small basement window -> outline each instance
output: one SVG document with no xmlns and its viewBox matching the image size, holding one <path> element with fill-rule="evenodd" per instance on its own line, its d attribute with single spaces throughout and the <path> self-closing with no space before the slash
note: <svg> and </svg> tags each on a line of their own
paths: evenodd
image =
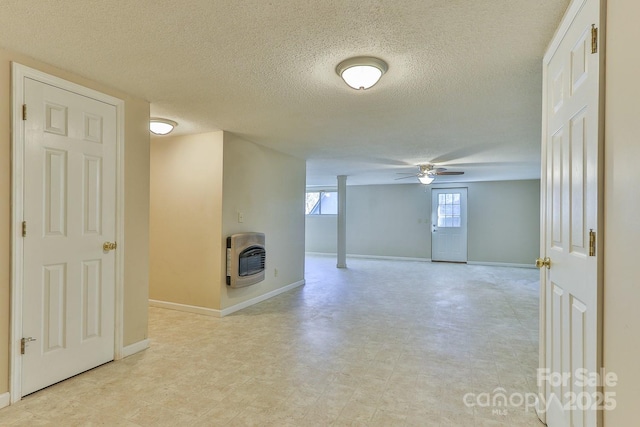
<svg viewBox="0 0 640 427">
<path fill-rule="evenodd" d="M 313 191 L 313 192 L 306 192 L 305 215 L 337 215 L 337 191 Z"/>
</svg>

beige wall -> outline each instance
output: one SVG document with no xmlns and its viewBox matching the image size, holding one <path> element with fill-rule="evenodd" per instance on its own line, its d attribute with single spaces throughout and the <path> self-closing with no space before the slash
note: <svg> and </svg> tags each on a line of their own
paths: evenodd
<svg viewBox="0 0 640 427">
<path fill-rule="evenodd" d="M 607 371 L 616 373 L 619 379 L 618 386 L 606 389 L 616 394 L 617 409 L 604 412 L 605 426 L 629 426 L 638 424 L 638 402 L 640 398 L 640 311 L 638 307 L 640 300 L 640 272 L 638 268 L 638 250 L 640 239 L 640 170 L 638 163 L 640 156 L 640 81 L 637 74 L 640 69 L 640 27 L 637 19 L 640 15 L 640 3 L 636 0 L 608 1 L 607 31 L 605 149 L 605 188 L 604 273 L 604 365 Z"/>
<path fill-rule="evenodd" d="M 252 231 L 265 233 L 266 245 L 266 278 L 263 282 L 243 288 L 233 289 L 226 286 L 225 281 L 226 269 L 221 276 L 221 310 L 304 279 L 304 203 L 306 166 L 304 161 L 255 144 L 225 132 L 224 136 L 223 199 L 222 205 L 223 215 L 221 248 L 225 246 L 226 237 L 235 233 Z M 243 213 L 244 219 L 243 223 L 238 222 L 238 212 Z M 278 277 L 274 276 L 274 269 L 278 269 Z M 226 260 L 222 259 L 221 263 L 226 266 Z"/>
<path fill-rule="evenodd" d="M 431 191 L 420 184 L 349 186 L 347 190 L 347 254 L 419 258 L 431 258 Z M 518 181 L 478 182 L 459 184 L 468 189 L 468 261 L 490 262 L 532 265 L 539 252 L 539 241 L 540 183 L 538 179 Z M 306 251 L 336 253 L 336 216 L 308 216 L 306 226 Z M 446 188 L 448 185 L 434 185 L 428 188 Z"/>
<path fill-rule="evenodd" d="M 156 300 L 222 310 L 304 279 L 304 214 L 305 162 L 244 140 L 230 133 L 216 132 L 206 134 L 153 139 L 151 151 L 151 207 L 150 298 Z M 267 253 L 266 278 L 262 283 L 234 290 L 226 285 L 226 236 L 247 231 L 265 232 Z M 244 218 L 242 224 L 237 220 L 240 211 Z"/>
<path fill-rule="evenodd" d="M 151 147 L 151 194 L 150 231 L 150 276 L 149 295 L 151 299 L 216 309 L 220 307 L 221 246 L 222 216 L 222 187 L 223 131 L 203 134 L 171 137 L 153 137 Z"/>
<path fill-rule="evenodd" d="M 10 51 L 0 49 L 0 312 L 0 394 L 8 391 L 9 362 L 10 280 L 10 240 L 11 218 L 10 208 L 11 188 L 10 180 L 11 162 L 10 115 L 11 107 L 11 60 L 102 92 L 121 99 L 125 101 L 125 225 L 126 240 L 123 248 L 126 254 L 124 270 L 125 279 L 124 312 L 124 346 L 134 343 L 147 338 L 148 247 L 149 179 L 149 134 L 148 130 L 149 104 L 91 81 L 60 70 Z"/>
</svg>

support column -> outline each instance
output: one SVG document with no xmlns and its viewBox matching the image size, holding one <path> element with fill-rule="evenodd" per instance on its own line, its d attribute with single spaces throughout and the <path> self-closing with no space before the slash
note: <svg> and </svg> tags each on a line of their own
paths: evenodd
<svg viewBox="0 0 640 427">
<path fill-rule="evenodd" d="M 347 176 L 341 175 L 337 176 L 338 188 L 338 205 L 337 228 L 337 268 L 347 268 L 346 261 L 346 184 Z"/>
</svg>

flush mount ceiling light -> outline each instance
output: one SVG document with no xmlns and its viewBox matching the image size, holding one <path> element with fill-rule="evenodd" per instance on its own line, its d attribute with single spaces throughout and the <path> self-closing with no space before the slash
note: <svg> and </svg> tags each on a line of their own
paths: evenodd
<svg viewBox="0 0 640 427">
<path fill-rule="evenodd" d="M 178 124 L 174 121 L 168 119 L 152 117 L 149 124 L 150 132 L 156 135 L 166 135 L 170 133 Z"/>
<path fill-rule="evenodd" d="M 384 61 L 378 58 L 372 57 L 363 57 L 348 58 L 337 65 L 336 70 L 337 74 L 342 77 L 346 84 L 357 90 L 362 89 L 367 89 L 376 84 L 381 77 L 388 69 L 388 64 Z"/>
</svg>

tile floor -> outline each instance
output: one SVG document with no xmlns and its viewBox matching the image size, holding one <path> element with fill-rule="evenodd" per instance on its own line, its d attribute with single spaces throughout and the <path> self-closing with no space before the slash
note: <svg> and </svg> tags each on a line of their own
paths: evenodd
<svg viewBox="0 0 640 427">
<path fill-rule="evenodd" d="M 507 394 L 536 392 L 538 279 L 536 270 L 433 263 L 348 259 L 348 269 L 336 270 L 334 258 L 314 256 L 307 259 L 306 285 L 221 319 L 154 308 L 149 310 L 151 347 L 143 352 L 117 362 L 110 363 L 24 398 L 21 402 L 0 411 L 0 425 L 217 426 L 542 426 L 534 412 L 521 407 L 496 408 L 464 405 L 463 399 L 466 393 L 491 393 L 502 386 Z M 478 402 L 471 394 L 467 401 Z"/>
</svg>

